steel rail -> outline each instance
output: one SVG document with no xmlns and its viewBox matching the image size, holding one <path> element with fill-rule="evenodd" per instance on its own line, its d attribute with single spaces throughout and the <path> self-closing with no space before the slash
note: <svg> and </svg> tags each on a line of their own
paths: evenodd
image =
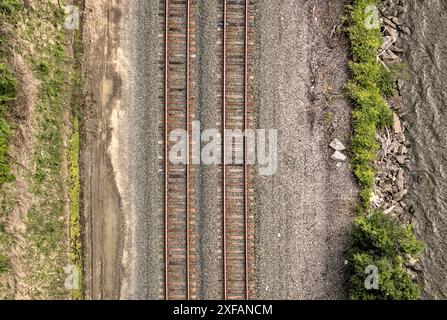
<svg viewBox="0 0 447 320">
<path fill-rule="evenodd" d="M 185 219 L 186 229 L 185 233 L 186 251 L 185 257 L 186 277 L 185 285 L 186 295 L 186 299 L 190 301 L 190 188 L 189 184 L 190 180 L 190 168 L 189 164 L 190 156 L 190 104 L 190 14 L 190 0 L 186 0 L 186 43 L 185 80 L 186 84 L 185 93 L 186 97 L 185 106 L 185 110 L 186 116 L 185 123 L 188 140 L 186 148 L 187 152 L 185 168 L 185 194 L 186 198 L 185 205 Z M 164 108 L 164 142 L 165 146 L 164 151 L 164 161 L 165 159 L 164 170 L 165 174 L 164 183 L 164 236 L 165 245 L 164 249 L 165 279 L 165 299 L 169 301 L 169 235 L 169 216 L 168 201 L 169 203 L 168 180 L 169 175 L 168 168 L 168 135 L 169 101 L 168 97 L 169 93 L 169 27 L 169 0 L 165 0 L 165 82 L 164 89 L 165 93 Z"/>
<path fill-rule="evenodd" d="M 248 4 L 249 0 L 245 0 L 245 52 L 244 63 L 245 61 L 244 70 L 244 136 L 244 226 L 245 238 L 244 236 L 245 244 L 245 279 L 246 299 L 249 300 L 249 268 L 248 245 L 248 180 L 247 152 L 247 137 L 246 133 L 248 128 L 248 23 Z"/>
<path fill-rule="evenodd" d="M 164 290 L 165 300 L 169 300 L 169 295 L 168 288 L 169 290 L 168 277 L 168 199 L 168 131 L 168 69 L 169 65 L 168 56 L 168 34 L 169 30 L 168 26 L 169 22 L 169 0 L 165 0 L 165 55 L 164 94 L 164 163 L 164 272 Z"/>
<path fill-rule="evenodd" d="M 189 173 L 190 168 L 189 164 L 190 158 L 190 101 L 190 86 L 190 41 L 190 0 L 187 0 L 187 9 L 186 32 L 186 122 L 187 142 L 186 151 L 187 149 L 186 170 L 186 294 L 187 300 L 190 300 L 190 254 L 189 229 L 190 217 L 189 213 L 190 207 L 190 192 L 189 188 L 190 172 Z"/>
<path fill-rule="evenodd" d="M 227 36 L 226 32 L 227 18 L 227 0 L 223 0 L 223 38 L 222 42 L 223 50 L 223 70 L 222 81 L 223 85 L 222 90 L 222 154 L 222 209 L 223 219 L 222 223 L 223 225 L 222 229 L 223 247 L 223 299 L 227 301 L 227 268 L 226 245 L 226 178 L 226 138 L 225 134 L 226 126 L 226 46 Z"/>
</svg>

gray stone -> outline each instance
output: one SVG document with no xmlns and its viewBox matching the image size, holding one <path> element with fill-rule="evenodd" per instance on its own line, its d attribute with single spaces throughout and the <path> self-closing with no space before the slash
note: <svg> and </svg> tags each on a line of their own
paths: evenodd
<svg viewBox="0 0 447 320">
<path fill-rule="evenodd" d="M 405 213 L 403 208 L 399 205 L 396 205 L 395 210 L 394 208 L 394 212 L 397 216 L 401 216 L 405 214 L 403 213 Z"/>
<path fill-rule="evenodd" d="M 384 39 L 383 43 L 381 47 L 381 49 L 382 51 L 387 49 L 391 47 L 391 45 L 395 39 L 394 39 L 390 36 L 385 36 Z"/>
<path fill-rule="evenodd" d="M 403 53 L 404 51 L 404 49 L 400 47 L 393 45 L 391 45 L 389 49 L 396 53 Z"/>
<path fill-rule="evenodd" d="M 402 125 L 400 120 L 396 113 L 393 112 L 393 125 L 392 123 L 393 130 L 395 134 L 401 134 L 402 132 Z"/>
<path fill-rule="evenodd" d="M 391 213 L 395 208 L 394 204 L 393 206 L 389 207 L 388 209 L 384 210 L 384 214 L 386 215 Z"/>
<path fill-rule="evenodd" d="M 413 34 L 412 33 L 411 29 L 409 27 L 403 26 L 399 26 L 399 29 L 403 32 L 409 35 Z"/>
<path fill-rule="evenodd" d="M 406 160 L 405 156 L 401 155 L 397 155 L 399 156 L 396 156 L 396 159 L 399 164 L 404 165 L 405 163 L 405 158 Z"/>
<path fill-rule="evenodd" d="M 401 143 L 407 142 L 406 141 L 406 139 L 404 133 L 399 134 L 397 136 L 397 140 Z"/>
<path fill-rule="evenodd" d="M 346 150 L 346 148 L 336 137 L 330 144 L 329 146 L 336 151 L 342 151 Z"/>
<path fill-rule="evenodd" d="M 403 25 L 402 24 L 401 20 L 397 17 L 393 17 L 391 20 L 395 25 L 399 26 Z"/>
<path fill-rule="evenodd" d="M 399 149 L 399 154 L 404 155 L 408 153 L 408 150 L 406 146 L 405 145 L 401 145 Z"/>
<path fill-rule="evenodd" d="M 331 155 L 331 159 L 335 161 L 342 162 L 346 161 L 347 157 L 342 153 L 340 151 L 336 151 Z"/>
<path fill-rule="evenodd" d="M 399 191 L 403 190 L 404 188 L 405 181 L 404 178 L 404 171 L 403 169 L 399 169 L 399 170 L 396 177 L 396 185 Z"/>
<path fill-rule="evenodd" d="M 398 192 L 393 195 L 393 200 L 396 201 L 401 201 L 406 194 L 407 194 L 408 190 L 407 189 L 403 189 L 405 190 L 402 190 Z"/>
<path fill-rule="evenodd" d="M 404 81 L 402 79 L 398 79 L 398 80 L 397 82 L 399 91 L 402 91 L 402 89 L 404 85 Z"/>
<path fill-rule="evenodd" d="M 392 39 L 396 40 L 398 38 L 398 34 L 396 29 L 388 26 L 385 26 L 384 30 L 385 34 L 390 36 Z"/>
<path fill-rule="evenodd" d="M 400 59 L 399 56 L 396 55 L 393 51 L 389 50 L 388 49 L 388 54 L 391 60 L 398 60 Z"/>
<path fill-rule="evenodd" d="M 382 17 L 382 20 L 385 25 L 394 29 L 396 28 L 396 24 L 391 21 L 393 20 L 391 20 L 386 17 Z"/>
</svg>

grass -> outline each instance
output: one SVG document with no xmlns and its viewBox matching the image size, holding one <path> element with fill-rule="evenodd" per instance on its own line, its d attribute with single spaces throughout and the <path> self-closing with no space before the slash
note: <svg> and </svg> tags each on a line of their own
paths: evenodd
<svg viewBox="0 0 447 320">
<path fill-rule="evenodd" d="M 64 61 L 64 51 L 62 43 L 63 31 L 49 27 L 47 36 L 52 39 L 53 43 L 38 42 L 36 54 L 28 57 L 28 62 L 36 77 L 40 80 L 41 84 L 33 114 L 36 125 L 35 145 L 32 160 L 34 166 L 29 178 L 30 190 L 37 200 L 28 212 L 27 231 L 27 238 L 29 245 L 25 259 L 36 266 L 33 273 L 28 275 L 28 280 L 38 285 L 32 293 L 35 298 L 65 298 L 67 293 L 63 285 L 66 276 L 63 269 L 68 262 L 66 256 L 67 248 L 63 245 L 66 240 L 66 224 L 64 208 L 64 186 L 62 176 L 63 150 L 64 148 L 62 130 L 64 123 L 63 116 L 64 108 L 68 107 L 65 86 L 66 77 Z M 61 24 L 63 21 L 56 19 L 58 8 L 49 6 L 47 12 L 55 23 Z M 40 24 L 39 17 L 35 17 L 35 23 Z M 41 30 L 45 27 L 40 25 Z"/>
<path fill-rule="evenodd" d="M 10 144 L 12 135 L 11 129 L 11 125 L 7 119 L 6 116 L 12 104 L 16 99 L 16 80 L 9 64 L 9 56 L 6 48 L 7 42 L 2 38 L 6 38 L 6 35 L 2 34 L 0 42 L 0 190 L 4 184 L 12 181 L 14 177 L 11 173 L 11 169 L 9 155 Z M 21 7 L 19 0 L 0 0 L 0 20 L 6 24 L 13 22 L 18 11 Z"/>
<path fill-rule="evenodd" d="M 14 14 L 22 8 L 22 1 L 18 0 L 0 0 L 0 13 L 3 17 L 3 18 L 12 16 Z"/>
<path fill-rule="evenodd" d="M 72 93 L 71 102 L 71 118 L 72 130 L 70 139 L 69 154 L 70 186 L 70 262 L 79 272 L 79 281 L 78 285 L 79 289 L 72 290 L 72 299 L 76 300 L 80 300 L 84 298 L 83 293 L 83 280 L 82 276 L 83 266 L 83 252 L 81 236 L 81 229 L 82 227 L 80 213 L 80 195 L 81 189 L 79 165 L 80 141 L 80 121 L 82 109 L 82 103 L 83 99 L 82 92 L 82 83 L 80 73 L 82 44 L 81 33 L 76 29 L 73 34 L 73 46 L 74 62 L 71 80 Z M 74 1 L 74 5 L 81 6 L 81 0 Z"/>
<path fill-rule="evenodd" d="M 2 253 L 0 253 L 0 274 L 8 272 L 10 268 L 8 258 Z"/>
<path fill-rule="evenodd" d="M 65 115 L 70 114 L 72 93 L 74 84 L 66 63 L 64 19 L 63 9 L 59 7 L 57 1 L 38 1 L 32 10 L 23 9 L 9 21 L 8 27 L 12 34 L 2 39 L 2 47 L 9 49 L 10 43 L 20 41 L 20 45 L 14 44 L 15 52 L 23 57 L 34 78 L 39 81 L 37 98 L 32 110 L 31 119 L 32 125 L 32 152 L 30 156 L 30 167 L 24 177 L 29 189 L 24 191 L 33 199 L 26 216 L 25 244 L 19 262 L 25 271 L 20 280 L 22 286 L 26 287 L 27 293 L 32 299 L 66 299 L 71 295 L 75 298 L 82 298 L 81 291 L 68 291 L 64 285 L 67 276 L 64 269 L 68 264 L 82 265 L 80 249 L 79 202 L 79 175 L 77 151 L 79 147 L 78 123 L 74 122 L 69 146 L 65 146 L 64 140 L 69 138 L 65 129 L 67 124 Z M 7 215 L 17 203 L 17 195 L 9 189 L 2 190 L 1 198 L 2 215 Z M 6 257 L 17 236 L 13 231 L 9 233 L 0 231 L 0 247 L 2 251 L 0 258 Z M 13 14 L 21 1 L 7 0 L 0 0 L 0 18 L 6 14 Z M 65 165 L 69 166 L 70 186 L 66 186 Z M 14 297 L 1 291 L 6 288 L 0 285 L 0 296 Z M 5 50 L 3 56 L 12 56 L 12 51 Z M 8 274 L 11 269 L 1 268 Z M 69 205 L 65 191 L 69 192 Z M 8 220 L 0 217 L 0 222 Z M 10 130 L 12 137 L 15 130 Z M 67 210 L 69 206 L 70 216 Z"/>
<path fill-rule="evenodd" d="M 78 269 L 80 277 L 78 285 L 79 289 L 74 289 L 72 292 L 72 298 L 76 300 L 83 299 L 82 282 L 83 259 L 82 250 L 81 233 L 80 210 L 80 188 L 79 159 L 80 145 L 79 124 L 78 115 L 74 113 L 72 122 L 73 126 L 70 142 L 69 155 L 70 179 L 70 263 Z"/>
<path fill-rule="evenodd" d="M 392 97 L 395 93 L 394 87 L 396 76 L 401 72 L 399 65 L 393 69 L 384 66 L 377 61 L 377 53 L 383 41 L 380 29 L 369 28 L 365 22 L 369 20 L 371 12 L 367 9 L 374 5 L 378 9 L 382 0 L 352 0 L 348 7 L 349 17 L 348 35 L 351 43 L 352 59 L 350 66 L 352 76 L 346 87 L 349 96 L 353 103 L 352 121 L 354 130 L 351 147 L 353 170 L 361 189 L 358 209 L 359 215 L 350 235 L 350 247 L 348 256 L 349 290 L 349 298 L 354 299 L 368 300 L 383 299 L 418 299 L 420 295 L 420 289 L 413 281 L 406 269 L 406 265 L 411 257 L 415 256 L 421 252 L 423 246 L 415 237 L 410 226 L 405 226 L 379 211 L 370 212 L 370 203 L 376 176 L 374 164 L 378 148 L 376 137 L 377 131 L 383 127 L 392 125 L 392 113 L 385 99 Z M 365 283 L 365 271 L 368 266 L 373 266 L 377 268 L 379 277 L 378 287 L 367 289 Z"/>
<path fill-rule="evenodd" d="M 10 152 L 10 145 L 13 134 L 12 129 L 13 124 L 8 120 L 7 116 L 12 106 L 16 99 L 16 79 L 11 69 L 10 62 L 10 56 L 7 47 L 7 28 L 2 33 L 0 39 L 0 198 L 1 202 L 0 211 L 0 276 L 9 272 L 11 268 L 6 248 L 10 247 L 11 238 L 7 233 L 3 222 L 10 206 L 10 198 L 3 189 L 4 185 L 13 181 L 15 176 L 11 173 Z M 21 3 L 17 0 L 0 0 L 0 20 L 2 23 L 2 27 L 15 22 L 16 15 L 21 8 Z"/>
</svg>

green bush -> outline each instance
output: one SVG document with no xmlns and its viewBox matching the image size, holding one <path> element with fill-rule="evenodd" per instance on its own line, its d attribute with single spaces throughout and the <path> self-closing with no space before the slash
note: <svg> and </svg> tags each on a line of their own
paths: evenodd
<svg viewBox="0 0 447 320">
<path fill-rule="evenodd" d="M 358 217 L 350 234 L 350 246 L 348 255 L 349 289 L 349 299 L 362 300 L 381 299 L 394 300 L 418 299 L 420 296 L 420 289 L 412 280 L 405 268 L 405 264 L 409 262 L 410 258 L 417 256 L 422 250 L 422 244 L 415 238 L 411 226 L 404 226 L 400 224 L 394 219 L 388 216 L 384 215 L 382 211 L 374 211 L 371 215 Z M 365 284 L 366 275 L 365 271 L 366 267 L 371 265 L 377 267 L 379 272 L 378 289 L 366 289 Z"/>
<path fill-rule="evenodd" d="M 22 5 L 22 1 L 20 0 L 0 0 L 0 13 L 6 15 L 11 15 L 20 10 L 20 9 Z"/>
<path fill-rule="evenodd" d="M 380 0 L 353 0 L 348 7 L 349 18 L 348 35 L 351 43 L 352 59 L 349 65 L 352 73 L 351 81 L 346 86 L 347 93 L 353 102 L 352 120 L 354 132 L 351 147 L 354 172 L 361 188 L 359 209 L 364 211 L 369 208 L 371 193 L 374 182 L 375 174 L 374 163 L 378 147 L 376 140 L 376 129 L 392 125 L 392 114 L 385 100 L 382 95 L 388 95 L 393 92 L 390 88 L 392 84 L 391 75 L 386 73 L 386 69 L 377 62 L 376 58 L 378 50 L 382 42 L 382 35 L 379 29 L 368 28 L 366 23 L 370 14 L 367 9 L 371 5 L 380 6 Z"/>
<path fill-rule="evenodd" d="M 0 274 L 7 272 L 9 269 L 9 263 L 6 257 L 1 253 L 0 254 Z"/>
<path fill-rule="evenodd" d="M 4 183 L 9 182 L 13 179 L 13 177 L 10 172 L 9 153 L 9 148 L 11 136 L 11 129 L 9 124 L 4 117 L 9 103 L 15 99 L 16 93 L 16 81 L 10 69 L 4 64 L 0 62 L 0 189 Z"/>
<path fill-rule="evenodd" d="M 378 148 L 378 144 L 376 140 L 376 132 L 378 128 L 392 125 L 392 114 L 384 97 L 390 97 L 394 95 L 394 84 L 397 79 L 396 75 L 403 72 L 399 66 L 393 66 L 388 69 L 377 62 L 376 56 L 382 41 L 381 29 L 370 29 L 365 22 L 369 17 L 368 7 L 374 5 L 379 7 L 381 0 L 352 0 L 348 7 L 349 17 L 348 34 L 351 42 L 352 60 L 349 65 L 352 73 L 351 81 L 346 85 L 347 92 L 353 103 L 352 121 L 354 132 L 351 146 L 353 167 L 355 176 L 361 188 L 359 210 L 361 214 L 357 219 L 350 235 L 350 246 L 348 254 L 349 292 L 349 298 L 358 300 L 389 299 L 418 299 L 420 295 L 420 290 L 406 270 L 405 264 L 422 250 L 422 244 L 417 241 L 410 226 L 403 226 L 379 210 L 367 215 L 370 210 L 370 201 L 375 180 L 375 173 L 374 162 Z M 365 282 L 367 275 L 364 270 L 369 266 L 374 266 L 378 268 L 379 275 L 378 282 L 378 289 L 366 289 Z"/>
<path fill-rule="evenodd" d="M 11 70 L 4 63 L 0 63 L 0 116 L 5 112 L 6 104 L 11 101 L 15 100 L 16 94 L 16 82 L 13 74 Z"/>
<path fill-rule="evenodd" d="M 377 84 L 380 89 L 381 92 L 385 97 L 390 98 L 394 96 L 395 94 L 394 85 L 391 71 L 386 69 L 382 67 L 379 75 Z"/>
</svg>

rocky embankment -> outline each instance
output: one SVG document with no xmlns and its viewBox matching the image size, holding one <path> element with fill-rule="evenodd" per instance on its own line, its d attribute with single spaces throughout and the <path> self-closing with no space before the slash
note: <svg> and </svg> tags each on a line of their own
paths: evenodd
<svg viewBox="0 0 447 320">
<path fill-rule="evenodd" d="M 401 63 L 404 50 L 401 43 L 403 34 L 411 35 L 411 29 L 403 24 L 402 16 L 407 10 L 401 0 L 387 1 L 382 4 L 380 21 L 383 29 L 384 41 L 378 55 L 378 60 L 392 70 L 396 91 L 394 96 L 388 100 L 390 106 L 393 112 L 393 123 L 391 128 L 386 128 L 378 132 L 377 137 L 379 148 L 375 165 L 377 169 L 377 173 L 372 202 L 372 208 L 383 208 L 385 214 L 391 215 L 404 222 L 413 223 L 414 216 L 412 207 L 407 200 L 407 196 L 409 188 L 409 174 L 411 170 L 411 151 L 412 145 L 409 137 L 408 124 L 401 104 L 402 99 L 401 90 L 405 81 L 405 65 Z M 418 261 L 412 259 L 407 267 L 414 280 L 418 280 L 416 272 L 421 268 Z"/>
<path fill-rule="evenodd" d="M 377 139 L 380 144 L 376 162 L 377 175 L 372 202 L 372 206 L 376 208 L 384 208 L 386 214 L 391 214 L 408 221 L 410 217 L 404 214 L 409 211 L 405 199 L 408 192 L 407 186 L 408 184 L 406 172 L 410 169 L 410 152 L 411 145 L 406 136 L 405 132 L 408 125 L 402 118 L 404 114 L 400 112 L 401 108 L 400 88 L 403 84 L 403 79 L 398 79 L 395 84 L 397 89 L 394 97 L 388 101 L 393 111 L 393 123 L 392 128 L 386 128 L 377 134 Z M 378 60 L 389 68 L 403 69 L 395 66 L 402 63 L 402 58 L 399 56 L 404 52 L 399 43 L 401 33 L 411 34 L 411 30 L 403 24 L 400 15 L 406 11 L 402 5 L 401 1 L 384 1 L 381 11 L 381 23 L 383 27 L 384 41 L 382 46 L 378 54 Z"/>
</svg>

